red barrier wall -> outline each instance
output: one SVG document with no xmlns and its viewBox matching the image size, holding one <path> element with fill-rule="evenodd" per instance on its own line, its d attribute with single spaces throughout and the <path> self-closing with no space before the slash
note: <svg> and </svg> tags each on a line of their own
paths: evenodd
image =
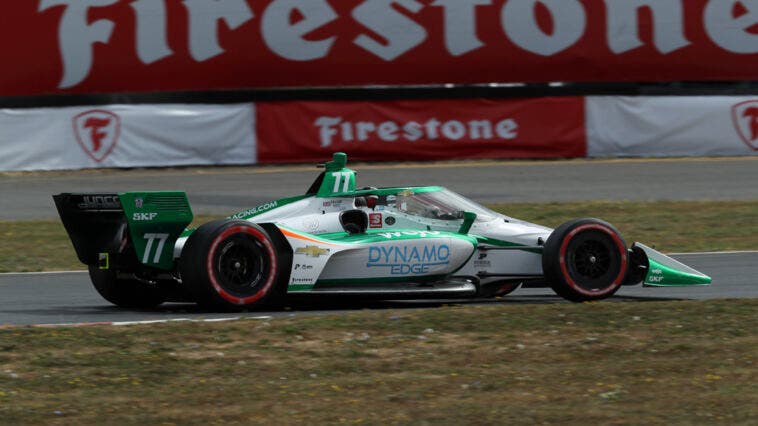
<svg viewBox="0 0 758 426">
<path fill-rule="evenodd" d="M 388 85 L 492 82 L 754 80 L 758 66 L 758 9 L 754 1 L 722 0 L 213 0 L 25 0 L 4 2 L 0 9 L 0 33 L 3 70 L 0 74 L 0 96 L 57 93 L 129 92 L 383 84 Z"/>
</svg>

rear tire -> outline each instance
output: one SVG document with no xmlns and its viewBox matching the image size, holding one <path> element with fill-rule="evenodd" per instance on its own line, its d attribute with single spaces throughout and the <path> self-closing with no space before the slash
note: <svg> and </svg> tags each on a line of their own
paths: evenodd
<svg viewBox="0 0 758 426">
<path fill-rule="evenodd" d="M 116 270 L 102 270 L 97 266 L 89 266 L 89 272 L 92 283 L 99 294 L 105 299 L 111 303 L 120 307 L 144 309 L 153 308 L 161 304 L 165 301 L 165 297 L 160 290 L 140 281 L 133 279 L 118 278 L 118 274 Z"/>
<path fill-rule="evenodd" d="M 180 271 L 183 284 L 198 304 L 208 308 L 235 311 L 264 305 L 277 306 L 282 303 L 285 294 L 291 261 L 291 257 L 271 235 L 261 227 L 246 221 L 232 220 L 221 220 L 208 223 L 197 229 L 188 239 L 182 251 L 180 262 Z"/>
<path fill-rule="evenodd" d="M 598 300 L 613 296 L 624 282 L 629 263 L 627 247 L 619 232 L 611 225 L 598 219 L 579 219 L 565 223 L 554 230 L 545 244 L 542 258 L 543 272 L 555 292 L 566 299 L 576 302 Z"/>
</svg>

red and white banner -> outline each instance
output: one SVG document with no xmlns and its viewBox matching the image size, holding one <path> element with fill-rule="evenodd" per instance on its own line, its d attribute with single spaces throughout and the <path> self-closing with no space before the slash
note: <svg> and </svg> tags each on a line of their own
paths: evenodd
<svg viewBox="0 0 758 426">
<path fill-rule="evenodd" d="M 255 164 L 254 107 L 249 104 L 235 105 L 114 105 L 103 107 L 52 108 L 0 110 L 0 171 L 73 169 L 107 167 L 157 167 L 190 165 Z"/>
<path fill-rule="evenodd" d="M 291 102 L 259 103 L 257 107 L 258 158 L 260 162 L 275 163 L 306 161 L 320 161 L 337 151 L 347 152 L 352 160 L 431 160 L 472 158 L 538 158 L 583 157 L 586 153 L 583 98 L 566 97 L 513 100 L 423 100 L 368 102 Z"/>
<path fill-rule="evenodd" d="M 0 171 L 73 169 L 105 167 L 153 167 L 236 164 L 322 162 L 338 151 L 347 152 L 352 160 L 398 161 L 485 158 L 564 158 L 587 157 L 733 156 L 758 155 L 758 97 L 607 97 L 564 97 L 506 100 L 423 100 L 364 102 L 282 102 L 230 105 L 113 105 L 107 106 L 0 110 Z"/>
<path fill-rule="evenodd" d="M 755 0 L 21 0 L 4 2 L 0 9 L 3 71 L 0 75 L 0 96 L 59 93 L 128 92 L 227 89 L 266 87 L 340 86 L 507 82 L 590 81 L 755 80 L 758 67 L 758 5 Z"/>
<path fill-rule="evenodd" d="M 587 97 L 588 156 L 593 157 L 618 157 L 631 156 L 648 157 L 671 156 L 733 156 L 758 155 L 758 97 L 744 97 L 692 96 L 688 97 Z"/>
</svg>

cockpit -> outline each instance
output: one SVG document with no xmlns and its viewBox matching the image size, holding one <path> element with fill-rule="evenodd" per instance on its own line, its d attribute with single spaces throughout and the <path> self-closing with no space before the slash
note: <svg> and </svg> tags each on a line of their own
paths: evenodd
<svg viewBox="0 0 758 426">
<path fill-rule="evenodd" d="M 356 206 L 365 206 L 375 211 L 384 211 L 388 213 L 396 213 L 430 219 L 448 221 L 464 220 L 464 212 L 470 212 L 477 213 L 477 222 L 487 222 L 503 216 L 498 213 L 465 198 L 454 192 L 441 187 L 418 187 L 420 188 L 392 189 L 380 189 L 374 190 L 356 199 Z"/>
</svg>

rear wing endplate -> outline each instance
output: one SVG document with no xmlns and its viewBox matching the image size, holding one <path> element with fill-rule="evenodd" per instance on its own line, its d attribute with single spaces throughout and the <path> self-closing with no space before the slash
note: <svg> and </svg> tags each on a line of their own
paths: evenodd
<svg viewBox="0 0 758 426">
<path fill-rule="evenodd" d="M 98 265 L 102 268 L 110 267 L 110 257 L 125 259 L 131 253 L 137 262 L 147 266 L 170 271 L 174 267 L 173 250 L 176 241 L 184 230 L 194 219 L 186 194 L 182 192 L 127 192 L 116 194 L 81 194 L 65 193 L 52 196 L 64 226 L 73 244 L 80 262 L 89 265 Z"/>
</svg>

